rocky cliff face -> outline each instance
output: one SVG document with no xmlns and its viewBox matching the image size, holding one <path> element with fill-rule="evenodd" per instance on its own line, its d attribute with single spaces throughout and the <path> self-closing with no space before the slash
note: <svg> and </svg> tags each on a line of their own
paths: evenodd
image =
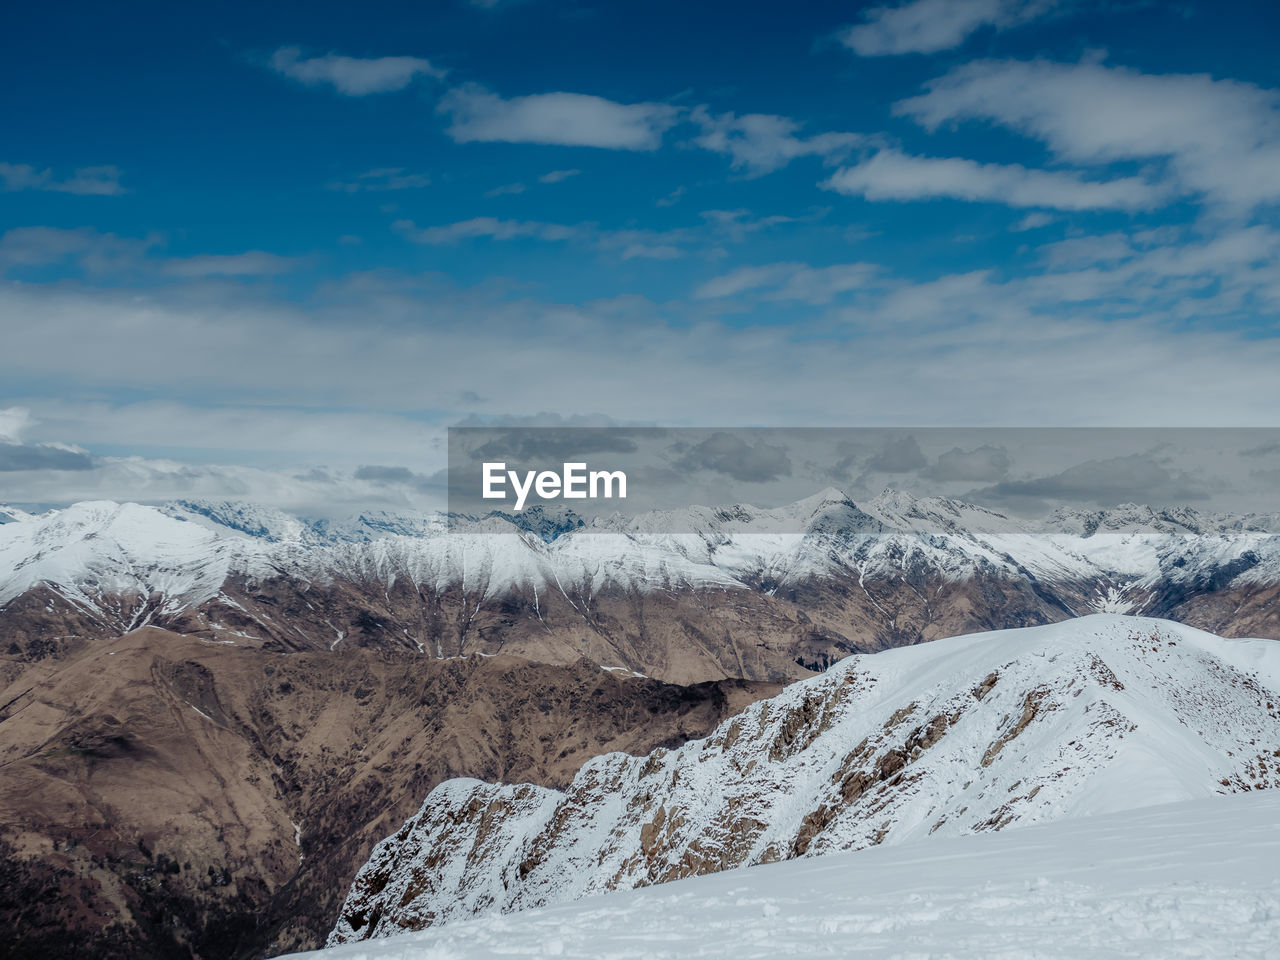
<svg viewBox="0 0 1280 960">
<path fill-rule="evenodd" d="M 848 659 L 723 723 L 708 738 L 640 757 L 612 753 L 587 762 L 566 790 L 454 780 L 433 790 L 417 814 L 378 846 L 352 886 L 330 944 L 393 934 L 485 913 L 511 911 L 737 867 L 937 835 L 964 834 L 1222 793 L 1280 786 L 1280 646 L 1271 641 L 1226 640 L 1167 621 L 1099 614 L 1057 625 L 974 635 Z"/>
</svg>

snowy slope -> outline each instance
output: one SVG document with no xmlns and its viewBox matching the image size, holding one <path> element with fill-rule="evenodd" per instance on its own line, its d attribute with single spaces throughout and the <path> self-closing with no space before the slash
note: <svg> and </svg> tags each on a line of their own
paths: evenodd
<svg viewBox="0 0 1280 960">
<path fill-rule="evenodd" d="M 916 842 L 732 871 L 658 887 L 591 898 L 574 904 L 459 922 L 442 928 L 299 955 L 317 960 L 486 960 L 499 957 L 556 956 L 594 960 L 705 958 L 845 957 L 968 960 L 1080 960 L 1208 958 L 1275 960 L 1280 949 L 1280 792 L 1273 791 L 1179 803 L 992 834 Z"/>
<path fill-rule="evenodd" d="M 1043 627 L 978 634 L 846 659 L 821 676 L 794 684 L 775 698 L 756 703 L 704 740 L 643 758 L 611 753 L 588 762 L 566 791 L 450 780 L 431 792 L 417 816 L 377 847 L 355 881 L 329 942 L 339 943 L 491 913 L 523 909 L 740 866 L 848 849 L 973 833 L 1280 785 L 1280 642 L 1223 639 L 1171 622 L 1111 615 L 1097 615 Z"/>
<path fill-rule="evenodd" d="M 78 503 L 70 507 L 4 525 L 0 532 L 0 606 L 38 584 L 47 584 L 72 603 L 86 609 L 121 616 L 131 629 L 153 596 L 163 598 L 162 605 L 171 610 L 197 605 L 215 596 L 231 569 L 233 552 L 224 535 L 172 520 L 151 507 L 102 501 Z M 121 599 L 137 602 L 133 611 L 120 609 Z"/>
</svg>

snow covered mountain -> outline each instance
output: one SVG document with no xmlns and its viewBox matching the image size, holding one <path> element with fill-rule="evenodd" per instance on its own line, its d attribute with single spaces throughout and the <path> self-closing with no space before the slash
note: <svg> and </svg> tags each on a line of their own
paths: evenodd
<svg viewBox="0 0 1280 960">
<path fill-rule="evenodd" d="M 811 957 L 856 957 L 877 960 L 928 957 L 974 960 L 1035 957 L 1044 960 L 1110 960 L 1120 957 L 1166 960 L 1197 957 L 1272 960 L 1280 937 L 1280 830 L 1280 791 L 1176 803 L 989 834 L 919 841 L 721 873 L 508 916 L 491 915 L 424 931 L 297 955 L 296 960 L 486 960 L 499 957 L 552 955 L 579 960 Z"/>
<path fill-rule="evenodd" d="M 389 935 L 480 915 L 521 910 L 743 866 L 935 837 L 950 837 L 1280 786 L 1280 644 L 1266 640 L 1227 640 L 1169 621 L 1111 615 L 1096 615 L 1054 625 L 965 636 L 843 660 L 821 676 L 794 684 L 773 699 L 756 702 L 701 741 L 642 757 L 608 753 L 585 764 L 565 792 L 532 786 L 450 780 L 433 790 L 416 816 L 378 846 L 353 884 L 329 945 Z"/>
<path fill-rule="evenodd" d="M 276 650 L 331 649 L 343 645 L 397 647 L 443 657 L 504 651 L 564 664 L 582 657 L 681 683 L 733 676 L 775 680 L 802 677 L 842 656 L 977 630 L 1050 622 L 1097 610 L 1169 616 L 1226 635 L 1280 635 L 1280 541 L 1273 518 L 1206 517 L 1189 510 L 1158 512 L 1132 505 L 1101 513 L 1060 513 L 1033 525 L 950 499 L 919 500 L 893 491 L 860 505 L 831 489 L 784 508 L 689 508 L 673 536 L 670 518 L 652 515 L 583 527 L 572 515 L 530 515 L 523 530 L 500 518 L 476 520 L 474 532 L 447 532 L 443 516 L 367 513 L 342 522 L 306 520 L 255 505 L 186 501 L 154 507 L 93 501 L 31 517 L 15 510 L 0 528 L 0 622 L 27 657 L 47 655 L 51 639 L 111 637 L 145 625 Z"/>
</svg>

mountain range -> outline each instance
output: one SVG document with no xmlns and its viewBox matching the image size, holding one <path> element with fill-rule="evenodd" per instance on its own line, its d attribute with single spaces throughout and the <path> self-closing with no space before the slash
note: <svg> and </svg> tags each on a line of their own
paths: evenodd
<svg viewBox="0 0 1280 960">
<path fill-rule="evenodd" d="M 782 682 L 810 675 L 843 656 L 980 630 L 1053 622 L 1092 612 L 1127 612 L 1175 619 L 1227 636 L 1279 636 L 1280 520 L 1271 516 L 1230 517 L 1132 506 L 1092 512 L 1059 511 L 1033 524 L 950 499 L 916 499 L 891 491 L 861 506 L 831 489 L 785 508 L 691 508 L 678 521 L 652 514 L 614 525 L 575 526 L 570 518 L 530 514 L 525 531 L 496 516 L 450 527 L 442 515 L 364 514 L 346 521 L 309 521 L 253 505 L 183 501 L 159 506 L 89 502 L 0 525 L 0 625 L 10 657 L 30 662 L 86 639 L 113 637 L 144 625 L 276 652 L 362 647 L 407 650 L 441 658 L 500 651 L 544 662 L 570 664 L 581 658 L 679 684 L 732 677 Z"/>
<path fill-rule="evenodd" d="M 20 954 L 77 952 L 103 957 L 247 958 L 315 946 L 332 930 L 353 880 L 372 850 L 431 795 L 507 803 L 503 789 L 449 781 L 525 783 L 520 803 L 550 810 L 586 761 L 611 751 L 643 757 L 696 740 L 788 683 L 832 684 L 853 655 L 907 656 L 919 643 L 980 631 L 1072 622 L 1095 612 L 1157 616 L 1229 637 L 1280 637 L 1280 523 L 1271 516 L 1223 516 L 1129 505 L 1103 511 L 1061 511 L 1032 523 L 952 500 L 918 499 L 894 491 L 860 504 L 831 489 L 770 511 L 741 504 L 587 523 L 567 512 L 529 510 L 518 519 L 382 512 L 319 520 L 243 503 L 187 501 L 150 505 L 89 502 L 53 509 L 0 508 L 0 892 L 0 939 Z M 619 884 L 662 879 L 689 869 L 646 852 L 641 873 L 619 875 Z M 650 847 L 681 835 L 667 814 L 645 834 Z M 841 834 L 823 823 L 809 842 L 815 851 Z M 935 720 L 915 707 L 904 735 Z M 777 838 L 777 857 L 790 856 L 798 834 Z M 532 822 L 511 818 L 516 841 Z M 997 812 L 969 804 L 964 819 Z M 517 882 L 521 905 L 539 895 Z M 880 751 L 862 773 L 879 777 Z"/>
</svg>

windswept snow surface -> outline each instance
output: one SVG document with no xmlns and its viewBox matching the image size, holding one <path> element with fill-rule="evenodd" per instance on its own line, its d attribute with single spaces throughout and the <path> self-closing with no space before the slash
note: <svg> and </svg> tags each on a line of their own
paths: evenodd
<svg viewBox="0 0 1280 960">
<path fill-rule="evenodd" d="M 600 960 L 687 958 L 855 957 L 900 960 L 1084 960 L 1206 958 L 1275 960 L 1280 957 L 1280 791 L 1266 791 L 1172 804 L 997 833 L 917 842 L 741 869 L 519 913 L 453 923 L 441 928 L 297 955 L 318 960 L 479 960 L 483 958 L 546 956 Z"/>
</svg>

